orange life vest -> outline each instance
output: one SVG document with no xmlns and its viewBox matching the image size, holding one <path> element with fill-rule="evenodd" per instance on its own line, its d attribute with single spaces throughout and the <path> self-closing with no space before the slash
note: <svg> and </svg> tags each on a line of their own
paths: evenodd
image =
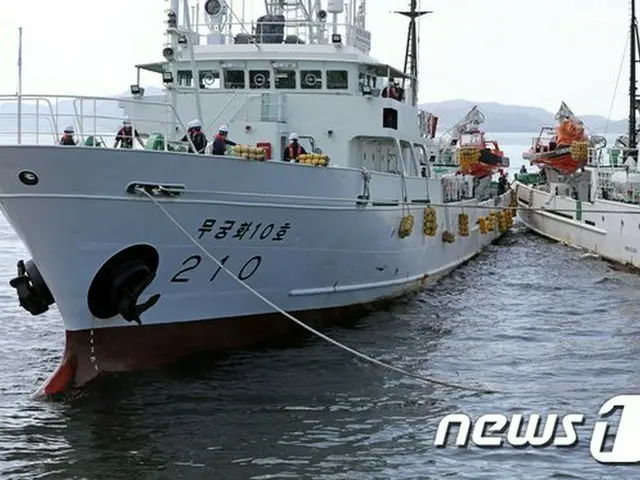
<svg viewBox="0 0 640 480">
<path fill-rule="evenodd" d="M 288 147 L 289 158 L 291 159 L 295 159 L 300 155 L 301 151 L 301 145 L 297 144 L 290 143 Z M 294 155 L 294 146 L 296 150 Z"/>
</svg>

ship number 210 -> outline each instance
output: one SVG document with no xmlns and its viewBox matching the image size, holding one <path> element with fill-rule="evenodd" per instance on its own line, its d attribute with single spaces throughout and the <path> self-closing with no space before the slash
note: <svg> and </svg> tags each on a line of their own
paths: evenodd
<svg viewBox="0 0 640 480">
<path fill-rule="evenodd" d="M 190 279 L 187 273 L 196 269 L 202 263 L 202 256 L 200 255 L 194 254 L 185 259 L 182 263 L 183 268 L 178 271 L 171 279 L 171 282 L 176 283 L 184 283 L 189 281 Z M 243 281 L 245 281 L 252 277 L 260 267 L 263 258 L 259 255 L 255 255 L 246 261 L 239 270 L 237 274 L 237 278 Z M 209 280 L 211 282 L 215 280 L 223 269 L 218 265 L 213 274 Z M 229 259 L 231 255 L 226 255 L 218 261 L 226 267 L 226 263 Z"/>
</svg>

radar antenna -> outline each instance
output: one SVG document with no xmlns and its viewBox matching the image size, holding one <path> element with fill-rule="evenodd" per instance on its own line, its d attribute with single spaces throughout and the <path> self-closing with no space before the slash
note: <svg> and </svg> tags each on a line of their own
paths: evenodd
<svg viewBox="0 0 640 480">
<path fill-rule="evenodd" d="M 410 78 L 411 97 L 412 105 L 417 106 L 418 84 L 418 45 L 416 23 L 416 19 L 426 14 L 433 13 L 432 11 L 418 11 L 417 0 L 410 0 L 410 11 L 396 11 L 395 13 L 408 17 L 410 20 L 408 29 L 404 68 L 404 74 Z M 402 87 L 404 90 L 406 78 L 402 79 Z"/>
</svg>

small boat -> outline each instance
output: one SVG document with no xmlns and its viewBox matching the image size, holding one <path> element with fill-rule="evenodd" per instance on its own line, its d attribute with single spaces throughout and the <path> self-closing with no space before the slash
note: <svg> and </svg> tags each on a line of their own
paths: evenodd
<svg viewBox="0 0 640 480">
<path fill-rule="evenodd" d="M 585 134 L 583 122 L 578 119 L 563 101 L 560 108 L 555 117 L 558 124 L 554 127 L 543 127 L 537 137 L 533 139 L 532 146 L 529 151 L 523 154 L 524 159 L 529 160 L 531 164 L 540 167 L 547 167 L 556 171 L 561 174 L 568 175 L 577 171 L 587 164 L 589 137 Z"/>
<path fill-rule="evenodd" d="M 479 128 L 484 121 L 484 115 L 476 105 L 465 115 L 465 117 L 452 128 L 453 132 L 446 142 L 445 150 L 453 150 L 457 158 L 458 172 L 478 179 L 490 176 L 501 170 L 509 168 L 509 159 L 500 148 L 496 140 L 485 140 L 485 132 Z"/>
</svg>

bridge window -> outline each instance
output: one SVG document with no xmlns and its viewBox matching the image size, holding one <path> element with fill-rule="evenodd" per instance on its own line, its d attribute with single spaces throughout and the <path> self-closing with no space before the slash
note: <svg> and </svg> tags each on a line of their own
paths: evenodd
<svg viewBox="0 0 640 480">
<path fill-rule="evenodd" d="M 327 76 L 327 89 L 348 89 L 348 71 L 340 70 L 327 70 L 326 74 Z"/>
<path fill-rule="evenodd" d="M 319 70 L 301 70 L 301 89 L 322 89 L 322 72 Z"/>
<path fill-rule="evenodd" d="M 362 86 L 366 85 L 372 88 L 376 88 L 377 78 L 368 74 L 364 73 L 360 73 L 359 76 L 359 84 Z"/>
<path fill-rule="evenodd" d="M 245 70 L 224 70 L 224 80 L 225 88 L 234 89 L 245 89 Z"/>
<path fill-rule="evenodd" d="M 270 70 L 249 70 L 249 85 L 251 89 L 270 89 Z"/>
<path fill-rule="evenodd" d="M 383 128 L 398 129 L 398 113 L 396 109 L 390 108 L 383 108 Z"/>
<path fill-rule="evenodd" d="M 181 70 L 179 71 L 178 72 L 178 86 L 183 87 L 191 87 L 192 85 L 193 76 L 191 71 L 189 70 Z"/>
<path fill-rule="evenodd" d="M 275 73 L 275 89 L 296 89 L 296 70 L 276 70 Z"/>
<path fill-rule="evenodd" d="M 199 80 L 201 89 L 217 89 L 221 87 L 220 75 L 220 71 L 208 70 L 203 70 L 199 72 Z"/>
</svg>

